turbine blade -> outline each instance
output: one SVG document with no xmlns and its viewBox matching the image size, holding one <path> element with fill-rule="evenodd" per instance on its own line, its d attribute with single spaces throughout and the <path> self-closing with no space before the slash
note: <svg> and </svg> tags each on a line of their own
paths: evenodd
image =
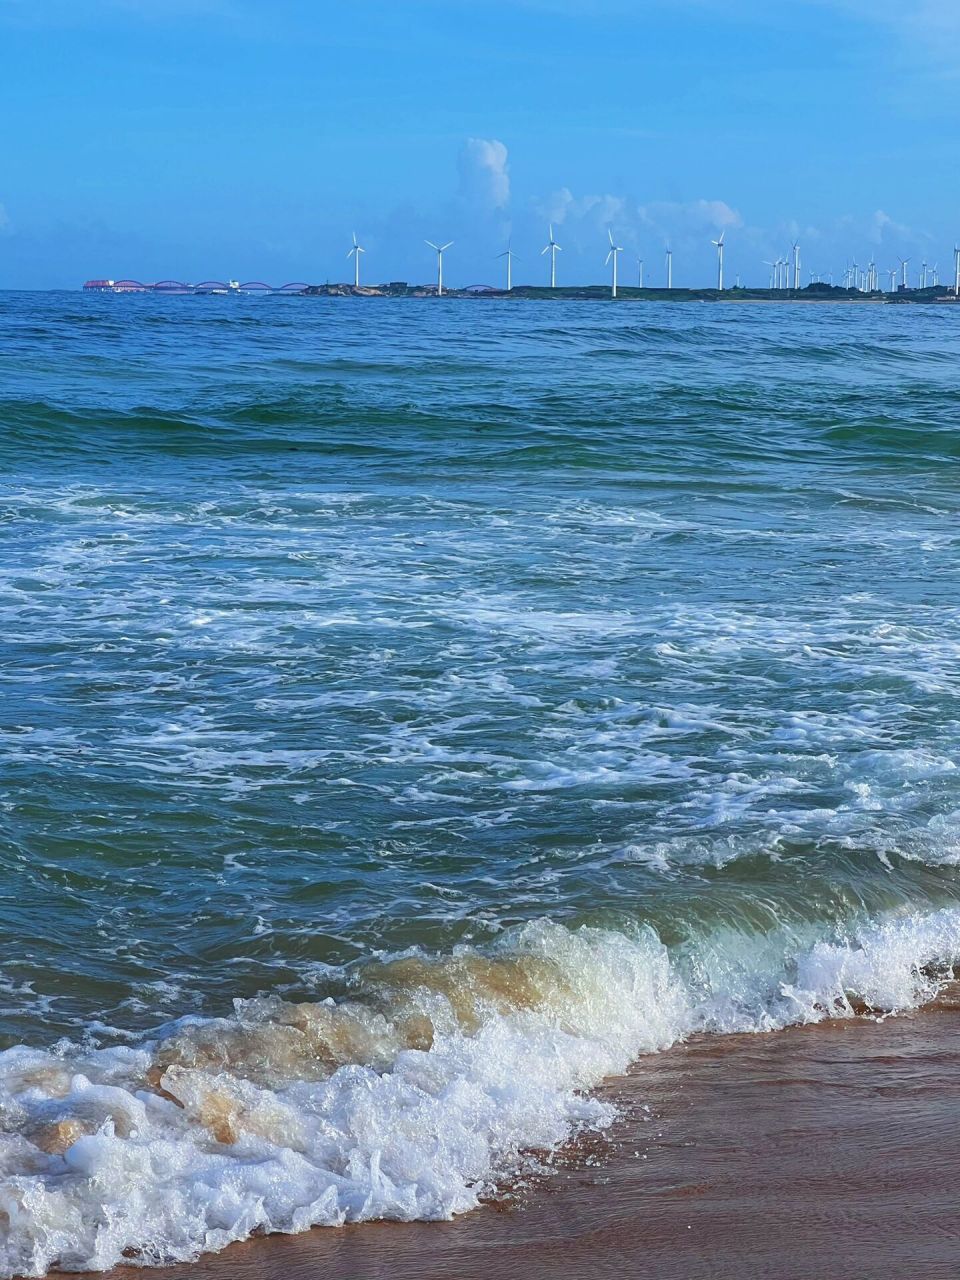
<svg viewBox="0 0 960 1280">
<path fill-rule="evenodd" d="M 437 251 L 440 251 L 437 245 L 430 241 L 426 239 L 425 243 L 430 247 Z"/>
</svg>

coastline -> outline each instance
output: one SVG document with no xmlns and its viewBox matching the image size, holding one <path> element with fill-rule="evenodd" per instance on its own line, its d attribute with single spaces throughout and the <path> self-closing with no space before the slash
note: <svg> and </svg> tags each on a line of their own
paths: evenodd
<svg viewBox="0 0 960 1280">
<path fill-rule="evenodd" d="M 403 282 L 357 286 L 345 283 L 284 285 L 279 287 L 221 282 L 194 285 L 178 282 L 147 284 L 132 280 L 89 280 L 80 292 L 103 296 L 217 297 L 232 296 L 343 298 L 403 300 L 473 300 L 477 299 L 519 301 L 556 302 L 567 301 L 606 302 L 795 304 L 908 305 L 958 305 L 960 296 L 946 286 L 889 293 L 877 291 L 866 292 L 850 288 L 809 286 L 799 290 L 732 287 L 721 291 L 715 288 L 661 288 L 620 285 L 614 297 L 609 285 L 564 286 L 550 287 L 515 285 L 510 290 L 486 283 L 460 288 L 446 286 L 438 296 L 436 286 Z"/>
<path fill-rule="evenodd" d="M 152 1280 L 384 1280 L 488 1280 L 491 1273 L 541 1280 L 575 1277 L 651 1276 L 661 1280 L 738 1280 L 745 1275 L 781 1280 L 821 1280 L 849 1274 L 867 1280 L 954 1276 L 960 1245 L 953 1188 L 959 1169 L 951 1130 L 960 1089 L 960 993 L 954 985 L 926 1010 L 883 1019 L 841 1020 L 762 1034 L 703 1036 L 641 1060 L 626 1077 L 609 1082 L 602 1093 L 617 1102 L 620 1116 L 608 1134 L 565 1150 L 554 1172 L 506 1199 L 446 1223 L 370 1223 L 246 1241 L 196 1263 L 149 1270 Z M 129 1280 L 135 1272 L 125 1268 L 98 1275 Z"/>
</svg>

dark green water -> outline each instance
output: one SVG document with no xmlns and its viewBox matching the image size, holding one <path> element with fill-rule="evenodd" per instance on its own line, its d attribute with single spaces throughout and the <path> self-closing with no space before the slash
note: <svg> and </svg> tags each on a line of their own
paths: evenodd
<svg viewBox="0 0 960 1280">
<path fill-rule="evenodd" d="M 348 989 L 354 963 L 417 945 L 432 957 L 460 943 L 513 949 L 511 927 L 532 921 L 598 926 L 625 940 L 656 935 L 686 986 L 685 1013 L 623 1054 L 665 1043 L 691 1026 L 781 1025 L 853 990 L 894 1008 L 921 969 L 950 964 L 960 943 L 960 574 L 958 508 L 960 314 L 947 307 L 632 305 L 0 294 L 0 464 L 2 468 L 0 965 L 4 1043 L 48 1047 L 60 1036 L 102 1045 L 185 1014 L 228 1015 L 233 998 L 269 994 L 310 1001 Z M 188 1256 L 203 1236 L 189 1232 L 163 1256 Z"/>
</svg>

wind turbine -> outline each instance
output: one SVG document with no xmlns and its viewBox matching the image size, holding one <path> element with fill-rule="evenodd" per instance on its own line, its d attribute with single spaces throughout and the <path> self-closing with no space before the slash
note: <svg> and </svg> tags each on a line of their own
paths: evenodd
<svg viewBox="0 0 960 1280">
<path fill-rule="evenodd" d="M 710 242 L 716 246 L 718 254 L 718 291 L 723 291 L 724 286 L 723 279 L 724 232 L 721 232 L 718 239 Z"/>
<path fill-rule="evenodd" d="M 922 260 L 919 281 L 920 290 L 927 288 L 927 262 Z"/>
<path fill-rule="evenodd" d="M 898 260 L 900 264 L 902 276 L 901 282 L 902 288 L 906 290 L 908 286 L 907 267 L 910 260 L 901 258 Z"/>
<path fill-rule="evenodd" d="M 551 223 L 549 226 L 549 239 L 547 244 L 541 251 L 541 257 L 549 251 L 551 256 L 550 287 L 556 289 L 556 253 L 563 250 L 555 241 Z"/>
<path fill-rule="evenodd" d="M 779 261 L 775 262 L 771 261 L 763 260 L 763 264 L 771 268 L 769 289 L 773 290 L 776 288 L 777 282 L 777 277 L 779 270 Z"/>
<path fill-rule="evenodd" d="M 672 290 L 673 252 L 671 248 L 667 247 L 665 252 L 666 268 L 666 286 L 668 290 Z"/>
<path fill-rule="evenodd" d="M 896 278 L 898 273 L 896 267 L 889 269 L 890 284 L 889 293 L 896 293 Z"/>
<path fill-rule="evenodd" d="M 955 265 L 955 296 L 960 298 L 960 247 L 955 247 L 954 251 Z"/>
<path fill-rule="evenodd" d="M 795 291 L 799 291 L 801 284 L 800 244 L 797 240 L 792 246 L 793 256 L 793 265 L 794 283 L 793 287 Z"/>
<path fill-rule="evenodd" d="M 643 258 L 638 256 L 637 260 L 638 272 L 638 288 L 643 290 L 644 262 Z"/>
<path fill-rule="evenodd" d="M 615 244 L 612 234 L 612 230 L 608 228 L 608 235 L 610 247 L 605 261 L 605 265 L 612 261 L 612 276 L 611 297 L 616 299 L 617 293 L 617 268 L 618 254 L 623 251 L 623 247 Z"/>
<path fill-rule="evenodd" d="M 507 283 L 506 287 L 508 292 L 512 290 L 512 261 L 517 256 L 513 253 L 510 240 L 506 250 L 498 255 L 498 258 L 506 258 L 507 274 Z"/>
<path fill-rule="evenodd" d="M 436 251 L 438 262 L 438 273 L 437 296 L 442 296 L 443 292 L 443 253 L 452 246 L 454 242 L 448 242 L 440 246 L 428 240 L 424 242 L 430 247 Z"/>
<path fill-rule="evenodd" d="M 359 245 L 355 231 L 352 236 L 352 246 L 347 255 L 348 259 L 353 256 L 355 270 L 354 287 L 359 289 L 360 277 L 360 255 L 367 251 Z"/>
</svg>

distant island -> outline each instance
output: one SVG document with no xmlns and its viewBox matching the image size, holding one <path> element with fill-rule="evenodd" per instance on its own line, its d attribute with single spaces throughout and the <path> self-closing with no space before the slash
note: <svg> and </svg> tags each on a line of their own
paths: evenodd
<svg viewBox="0 0 960 1280">
<path fill-rule="evenodd" d="M 721 291 L 716 288 L 662 288 L 618 286 L 616 299 L 612 298 L 610 285 L 564 286 L 517 285 L 509 290 L 490 285 L 474 285 L 459 289 L 444 287 L 442 298 L 458 299 L 582 300 L 586 301 L 727 302 L 782 303 L 787 302 L 844 302 L 866 304 L 927 304 L 960 302 L 952 286 L 938 285 L 922 289 L 900 287 L 894 292 L 868 291 L 816 282 L 801 289 L 732 287 Z M 253 294 L 283 296 L 387 298 L 437 298 L 437 286 L 396 281 L 378 285 L 356 285 L 348 283 L 307 284 L 301 281 L 274 287 L 263 282 L 205 281 L 195 285 L 177 281 L 162 281 L 152 285 L 134 280 L 93 279 L 83 285 L 84 292 L 116 294 L 156 294 L 168 296 L 216 296 Z"/>
</svg>

